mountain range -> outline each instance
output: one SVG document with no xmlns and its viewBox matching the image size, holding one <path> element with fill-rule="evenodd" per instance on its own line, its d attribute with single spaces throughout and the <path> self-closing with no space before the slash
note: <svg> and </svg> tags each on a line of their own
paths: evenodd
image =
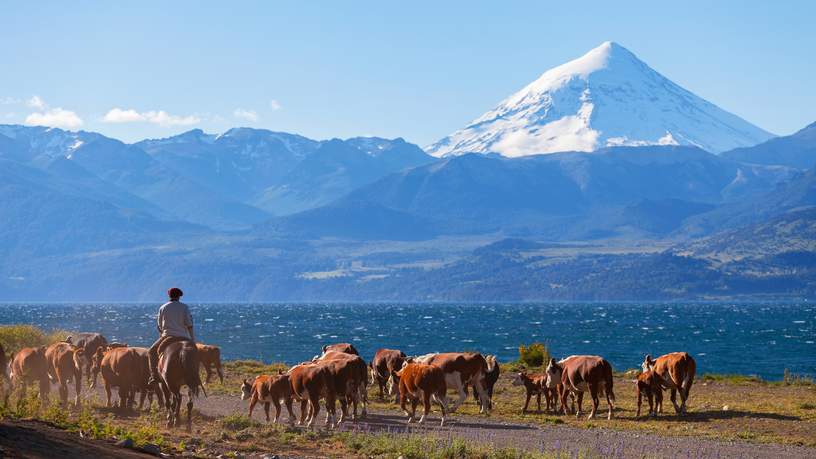
<svg viewBox="0 0 816 459">
<path fill-rule="evenodd" d="M 676 86 L 617 44 L 605 43 L 582 58 L 551 70 L 472 125 L 425 151 L 405 140 L 370 137 L 315 140 L 296 134 L 238 127 L 216 135 L 195 129 L 175 136 L 127 144 L 97 133 L 15 125 L 0 125 L 0 300 L 92 301 L 155 300 L 169 284 L 181 285 L 205 301 L 422 301 L 706 299 L 748 297 L 808 297 L 815 294 L 816 122 L 789 136 L 775 137 Z M 504 148 L 515 135 L 525 139 L 510 150 Z"/>
</svg>

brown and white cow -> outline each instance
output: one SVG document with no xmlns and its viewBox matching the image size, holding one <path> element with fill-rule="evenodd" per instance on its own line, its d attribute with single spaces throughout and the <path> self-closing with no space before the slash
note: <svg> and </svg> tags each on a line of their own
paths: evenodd
<svg viewBox="0 0 816 459">
<path fill-rule="evenodd" d="M 557 403 L 554 403 L 556 398 L 556 393 L 547 386 L 548 375 L 545 373 L 536 373 L 528 374 L 524 372 L 518 372 L 511 383 L 515 386 L 524 386 L 526 394 L 526 399 L 521 413 L 526 413 L 532 396 L 536 395 L 537 411 L 541 413 L 541 394 L 545 395 L 546 411 L 555 410 Z"/>
<path fill-rule="evenodd" d="M 645 371 L 653 371 L 661 386 L 671 390 L 671 400 L 675 409 L 676 413 L 682 415 L 686 414 L 686 404 L 694 379 L 696 371 L 696 362 L 687 352 L 675 352 L 661 356 L 656 359 L 652 359 L 651 355 L 646 355 L 641 368 Z M 681 401 L 680 405 L 677 404 L 676 399 L 677 393 L 679 393 Z"/>
<path fill-rule="evenodd" d="M 640 373 L 634 381 L 635 385 L 637 400 L 637 408 L 636 417 L 640 417 L 643 396 L 645 395 L 648 401 L 649 407 L 648 415 L 657 416 L 658 412 L 662 412 L 662 406 L 663 396 L 659 381 L 653 371 L 650 370 Z"/>
<path fill-rule="evenodd" d="M 493 406 L 492 399 L 495 385 L 499 379 L 501 371 L 495 355 L 487 355 L 485 358 L 487 365 L 484 381 L 484 387 L 488 397 L 488 407 L 492 410 Z M 480 402 L 479 393 L 474 385 L 473 389 L 475 398 L 477 402 Z"/>
<path fill-rule="evenodd" d="M 422 356 L 417 359 L 418 363 L 424 363 L 436 366 L 443 370 L 447 387 L 455 389 L 460 396 L 449 410 L 452 414 L 467 399 L 467 393 L 465 389 L 468 385 L 472 385 L 479 395 L 480 407 L 480 413 L 486 413 L 490 409 L 488 397 L 484 381 L 487 370 L 487 363 L 484 357 L 479 353 L 441 353 Z"/>
<path fill-rule="evenodd" d="M 275 405 L 275 414 L 274 423 L 278 424 L 281 413 L 281 406 L 280 402 L 283 401 L 287 409 L 289 416 L 289 424 L 293 424 L 296 417 L 292 408 L 293 393 L 289 374 L 280 373 L 277 375 L 258 375 L 253 382 L 246 378 L 241 385 L 241 400 L 250 400 L 249 407 L 249 417 L 251 418 L 255 405 L 259 402 L 263 403 L 266 421 L 270 422 L 270 403 Z"/>
<path fill-rule="evenodd" d="M 334 385 L 330 368 L 325 365 L 312 362 L 304 362 L 289 369 L 288 373 L 294 399 L 301 402 L 301 415 L 299 424 L 312 427 L 319 411 L 319 402 L 321 398 L 325 399 L 327 408 L 327 427 L 333 427 L 335 414 L 334 409 L 335 398 Z M 308 405 L 308 417 L 307 414 L 307 403 Z"/>
<path fill-rule="evenodd" d="M 417 406 L 421 398 L 423 403 L 424 411 L 418 422 L 422 424 L 430 411 L 431 400 L 435 401 L 440 405 L 442 413 L 440 426 L 444 426 L 448 410 L 446 374 L 440 366 L 417 363 L 409 363 L 394 374 L 399 378 L 400 407 L 408 418 L 408 423 L 413 423 Z M 411 413 L 406 408 L 406 401 L 411 401 Z"/>
<path fill-rule="evenodd" d="M 47 404 L 50 386 L 48 367 L 48 362 L 45 355 L 46 349 L 45 345 L 36 348 L 28 347 L 22 349 L 14 355 L 11 363 L 10 378 L 13 387 L 19 388 L 19 395 L 20 399 L 24 398 L 27 388 L 30 383 L 35 382 L 39 384 L 39 395 L 42 402 Z"/>
<path fill-rule="evenodd" d="M 359 355 L 358 351 L 352 344 L 348 343 L 335 343 L 337 344 L 325 345 L 322 347 L 322 351 L 324 354 L 330 351 L 335 351 L 344 353 L 348 354 Z"/>
<path fill-rule="evenodd" d="M 80 406 L 80 398 L 82 382 L 81 379 L 82 363 L 84 356 L 84 349 L 65 342 L 58 342 L 50 345 L 46 348 L 45 355 L 48 365 L 49 378 L 54 382 L 59 383 L 59 391 L 60 399 L 63 405 L 67 405 L 68 393 L 68 383 L 73 382 L 75 386 L 75 397 L 74 402 L 76 406 Z"/>
<path fill-rule="evenodd" d="M 611 364 L 601 357 L 597 356 L 578 355 L 568 357 L 559 361 L 551 358 L 546 371 L 556 380 L 561 379 L 561 405 L 564 413 L 568 415 L 567 399 L 571 394 L 577 398 L 578 406 L 576 416 L 580 417 L 582 413 L 582 402 L 584 392 L 589 392 L 592 398 L 593 407 L 587 419 L 594 419 L 599 403 L 599 396 L 605 394 L 609 408 L 607 419 L 611 419 L 614 406 L 613 378 Z"/>
<path fill-rule="evenodd" d="M 349 402 L 353 404 L 353 420 L 357 420 L 357 412 L 358 404 L 362 402 L 362 417 L 367 417 L 367 368 L 363 359 L 357 355 L 334 351 L 328 351 L 314 362 L 330 364 L 332 377 L 334 382 L 335 392 L 341 403 L 341 415 L 338 424 L 344 420 L 348 413 L 347 407 Z"/>
<path fill-rule="evenodd" d="M 398 395 L 394 403 L 399 403 L 398 386 L 398 382 L 393 374 L 401 369 L 407 357 L 402 351 L 391 349 L 378 349 L 370 363 L 371 379 L 378 384 L 380 398 L 384 398 L 384 393 L 391 395 Z"/>
<path fill-rule="evenodd" d="M 132 408 L 135 398 L 135 393 L 143 376 L 143 359 L 135 349 L 125 347 L 111 349 L 106 352 L 100 347 L 92 359 L 93 363 L 92 372 L 95 380 L 97 375 L 101 372 L 105 387 L 107 401 L 106 406 L 111 408 L 111 388 L 117 387 L 119 398 L 118 408 L 123 410 Z"/>
<path fill-rule="evenodd" d="M 108 344 L 107 340 L 103 335 L 96 333 L 80 332 L 82 333 L 74 333 L 66 338 L 66 342 L 82 348 L 84 349 L 82 364 L 86 377 L 87 382 L 91 384 L 91 370 L 92 364 L 91 360 L 96 353 L 98 348 L 107 346 Z"/>
<path fill-rule="evenodd" d="M 196 343 L 200 364 L 204 367 L 206 374 L 206 378 L 205 382 L 209 385 L 213 372 L 213 367 L 215 370 L 220 380 L 221 384 L 223 384 L 224 379 L 221 362 L 221 351 L 219 346 Z"/>
</svg>

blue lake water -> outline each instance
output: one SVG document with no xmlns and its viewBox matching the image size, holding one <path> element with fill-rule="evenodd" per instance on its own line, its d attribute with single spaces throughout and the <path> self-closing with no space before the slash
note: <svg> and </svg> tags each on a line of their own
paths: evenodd
<svg viewBox="0 0 816 459">
<path fill-rule="evenodd" d="M 381 347 L 398 348 L 410 355 L 439 351 L 475 350 L 497 355 L 500 361 L 516 360 L 518 344 L 538 341 L 547 343 L 554 355 L 585 354 L 603 355 L 619 370 L 637 367 L 647 352 L 655 355 L 682 350 L 690 352 L 697 359 L 698 372 L 752 374 L 768 379 L 781 379 L 784 370 L 816 377 L 816 306 L 809 304 L 511 304 L 462 305 L 450 304 L 190 304 L 200 341 L 221 346 L 223 359 L 245 358 L 290 363 L 311 359 L 325 343 L 352 342 L 367 360 Z M 0 324 L 27 323 L 46 328 L 101 332 L 111 341 L 119 341 L 134 345 L 148 345 L 156 339 L 155 315 L 159 304 L 0 304 Z"/>
</svg>

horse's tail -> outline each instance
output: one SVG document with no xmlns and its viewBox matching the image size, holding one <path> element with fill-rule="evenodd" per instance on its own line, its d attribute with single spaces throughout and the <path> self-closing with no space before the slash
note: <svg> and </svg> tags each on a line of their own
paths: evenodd
<svg viewBox="0 0 816 459">
<path fill-rule="evenodd" d="M 196 347 L 191 348 L 186 346 L 182 348 L 180 355 L 180 362 L 182 367 L 185 383 L 193 396 L 198 397 L 200 388 L 203 391 L 203 386 L 199 372 L 199 362 Z M 206 392 L 203 393 L 206 397 Z"/>
</svg>

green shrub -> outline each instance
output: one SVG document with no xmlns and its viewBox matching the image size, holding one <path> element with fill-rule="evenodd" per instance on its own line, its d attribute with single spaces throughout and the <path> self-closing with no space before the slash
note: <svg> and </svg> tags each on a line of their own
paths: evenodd
<svg viewBox="0 0 816 459">
<path fill-rule="evenodd" d="M 62 330 L 55 330 L 48 333 L 37 327 L 30 325 L 2 325 L 0 328 L 0 342 L 7 354 L 15 353 L 25 347 L 36 347 L 50 344 L 57 341 L 63 340 L 70 334 Z"/>
<path fill-rule="evenodd" d="M 238 413 L 228 415 L 220 419 L 220 422 L 223 428 L 233 431 L 238 431 L 243 430 L 256 424 L 257 423 L 245 415 L 237 414 Z"/>
<path fill-rule="evenodd" d="M 546 345 L 542 343 L 531 343 L 533 344 L 519 346 L 519 362 L 524 365 L 530 367 L 540 367 L 550 360 L 550 354 Z"/>
</svg>

